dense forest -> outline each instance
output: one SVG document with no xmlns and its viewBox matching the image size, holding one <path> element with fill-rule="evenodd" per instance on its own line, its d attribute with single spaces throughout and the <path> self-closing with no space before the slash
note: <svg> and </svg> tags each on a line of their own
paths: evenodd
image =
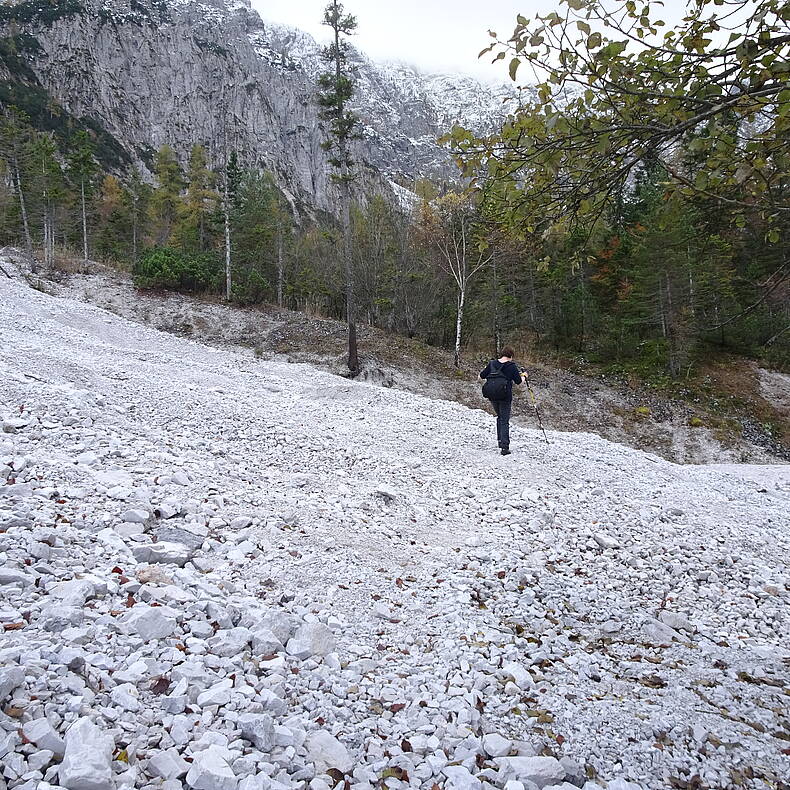
<svg viewBox="0 0 790 790">
<path fill-rule="evenodd" d="M 682 377 L 714 353 L 734 353 L 786 371 L 790 366 L 790 287 L 788 283 L 788 105 L 787 73 L 778 69 L 779 89 L 770 94 L 772 104 L 751 105 L 743 111 L 711 94 L 706 101 L 717 110 L 690 124 L 682 106 L 661 109 L 652 98 L 651 110 L 683 119 L 678 131 L 659 140 L 635 138 L 633 118 L 642 118 L 646 105 L 618 105 L 618 118 L 608 118 L 611 97 L 586 88 L 560 104 L 548 84 L 572 83 L 587 68 L 581 60 L 537 89 L 540 100 L 509 121 L 497 137 L 480 140 L 457 128 L 447 138 L 463 170 L 456 184 L 414 183 L 414 203 L 407 208 L 379 194 L 360 195 L 348 175 L 350 202 L 347 219 L 309 215 L 291 206 L 271 173 L 232 154 L 220 163 L 210 161 L 207 145 L 198 140 L 183 160 L 167 145 L 159 149 L 149 171 L 102 164 L 97 134 L 89 128 L 64 137 L 36 129 L 22 110 L 4 106 L 0 136 L 0 244 L 23 246 L 46 268 L 67 254 L 130 269 L 140 289 L 173 289 L 222 297 L 243 305 L 271 303 L 328 317 L 345 318 L 349 282 L 353 282 L 356 320 L 456 350 L 456 362 L 465 346 L 489 349 L 513 337 L 608 368 L 651 376 Z M 512 38 L 500 43 L 499 60 L 512 52 L 511 75 L 545 43 L 546 31 L 571 24 L 543 20 L 537 33 L 522 16 Z M 619 48 L 597 59 L 602 85 L 622 84 L 628 96 L 634 92 L 622 75 L 623 62 L 638 62 Z M 583 50 L 589 54 L 609 47 L 599 33 L 588 33 L 596 3 L 569 3 L 582 16 Z M 750 179 L 769 184 L 762 192 L 749 191 Z M 633 136 L 616 142 L 617 128 Z M 651 27 L 653 23 L 643 16 L 636 23 Z"/>
</svg>

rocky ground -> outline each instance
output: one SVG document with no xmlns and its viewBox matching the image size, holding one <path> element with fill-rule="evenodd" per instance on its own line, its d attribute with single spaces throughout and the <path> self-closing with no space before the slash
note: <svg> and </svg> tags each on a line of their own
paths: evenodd
<svg viewBox="0 0 790 790">
<path fill-rule="evenodd" d="M 58 298 L 28 287 L 6 259 L 0 281 L 0 611 L 0 788 L 97 790 L 129 788 L 219 790 L 458 788 L 464 790 L 739 788 L 787 789 L 790 767 L 789 534 L 790 475 L 787 467 L 682 467 L 585 433 L 555 433 L 515 427 L 512 457 L 496 455 L 492 418 L 481 410 L 332 376 L 313 367 L 207 346 L 129 321 L 63 294 Z"/>
<path fill-rule="evenodd" d="M 610 440 L 652 452 L 677 463 L 770 463 L 790 460 L 790 377 L 766 371 L 744 362 L 737 369 L 734 362 L 721 372 L 713 390 L 721 390 L 714 410 L 694 398 L 678 401 L 645 387 L 636 388 L 620 381 L 604 381 L 529 357 L 529 343 L 519 344 L 520 360 L 529 366 L 532 384 L 545 426 L 558 431 L 589 431 Z M 277 358 L 307 363 L 336 374 L 343 374 L 346 331 L 343 323 L 271 307 L 241 308 L 170 292 L 140 292 L 134 288 L 127 274 L 92 263 L 87 272 L 81 264 L 64 261 L 60 271 L 39 282 L 46 291 L 83 300 L 136 322 L 222 348 L 245 348 L 264 359 Z M 486 356 L 467 351 L 463 370 L 454 369 L 450 353 L 361 324 L 362 381 L 450 400 L 478 409 L 484 404 L 475 378 L 486 362 Z M 520 393 L 514 404 L 514 422 L 531 427 L 537 425 L 531 399 L 527 393 Z M 776 433 L 767 431 L 763 421 L 768 418 L 783 429 Z M 745 410 L 734 405 L 733 401 L 750 403 L 754 408 Z"/>
</svg>

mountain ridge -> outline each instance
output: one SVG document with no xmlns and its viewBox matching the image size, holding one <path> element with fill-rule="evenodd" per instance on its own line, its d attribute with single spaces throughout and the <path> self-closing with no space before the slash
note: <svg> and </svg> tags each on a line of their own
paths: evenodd
<svg viewBox="0 0 790 790">
<path fill-rule="evenodd" d="M 246 165 L 268 167 L 296 200 L 330 211 L 334 203 L 334 191 L 321 142 L 323 137 L 315 99 L 317 77 L 323 69 L 319 45 L 307 32 L 265 20 L 243 0 L 63 0 L 54 8 L 26 0 L 8 6 L 2 18 L 6 38 L 13 27 L 30 39 L 22 55 L 29 78 L 74 117 L 91 119 L 109 133 L 132 160 L 151 168 L 153 151 L 165 143 L 172 145 L 183 161 L 192 143 L 204 143 L 216 167 L 229 147 L 237 149 Z M 465 75 L 425 74 L 405 64 L 377 64 L 355 50 L 351 56 L 358 86 L 353 108 L 361 119 L 361 139 L 355 143 L 355 155 L 360 165 L 359 192 L 396 191 L 422 177 L 445 181 L 456 177 L 449 153 L 435 141 L 457 121 L 479 132 L 493 131 L 517 102 L 517 92 L 508 86 L 492 87 Z M 3 76 L 6 82 L 14 78 L 6 62 Z"/>
</svg>

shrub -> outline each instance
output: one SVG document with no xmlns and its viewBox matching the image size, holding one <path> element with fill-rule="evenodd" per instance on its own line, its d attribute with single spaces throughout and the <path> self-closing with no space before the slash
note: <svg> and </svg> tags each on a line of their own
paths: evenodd
<svg viewBox="0 0 790 790">
<path fill-rule="evenodd" d="M 171 248 L 161 247 L 147 250 L 141 257 L 134 269 L 134 281 L 137 286 L 144 289 L 161 288 L 188 292 L 217 290 L 221 281 L 222 265 L 217 255 L 213 253 L 189 253 Z"/>
</svg>

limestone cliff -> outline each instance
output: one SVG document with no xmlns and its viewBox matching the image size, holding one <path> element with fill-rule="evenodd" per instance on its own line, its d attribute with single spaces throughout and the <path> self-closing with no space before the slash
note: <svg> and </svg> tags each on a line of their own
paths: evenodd
<svg viewBox="0 0 790 790">
<path fill-rule="evenodd" d="M 263 21 L 246 0 L 25 0 L 3 3 L 0 14 L 4 39 L 0 69 L 0 101 L 19 99 L 19 81 L 60 108 L 100 130 L 116 157 L 151 164 L 153 152 L 167 142 L 184 158 L 193 142 L 205 143 L 215 164 L 223 160 L 225 150 L 236 149 L 246 163 L 268 167 L 300 202 L 330 211 L 334 202 L 315 99 L 317 77 L 323 68 L 318 44 L 306 33 Z M 357 52 L 353 57 L 358 87 L 355 108 L 363 122 L 355 153 L 361 169 L 360 186 L 397 191 L 420 176 L 447 178 L 455 172 L 447 154 L 435 140 L 457 120 L 485 132 L 502 119 L 515 96 L 506 86 L 490 87 L 458 75 L 424 75 L 405 65 L 375 64 Z M 39 124 L 46 126 L 46 113 L 40 112 Z M 17 82 L 16 93 L 8 87 Z"/>
</svg>

